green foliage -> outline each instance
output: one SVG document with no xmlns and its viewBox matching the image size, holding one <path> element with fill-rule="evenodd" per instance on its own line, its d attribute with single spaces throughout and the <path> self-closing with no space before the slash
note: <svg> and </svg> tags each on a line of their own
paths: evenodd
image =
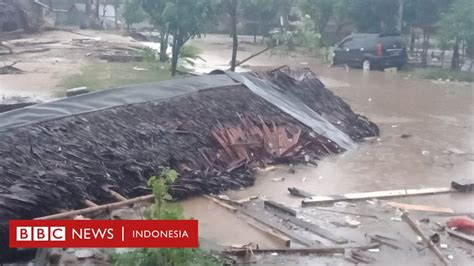
<svg viewBox="0 0 474 266">
<path fill-rule="evenodd" d="M 181 51 L 180 49 L 179 57 L 181 61 L 179 64 L 183 65 L 182 64 L 182 62 L 186 62 L 187 63 L 192 66 L 194 66 L 196 60 L 200 60 L 205 61 L 200 55 L 202 52 L 200 48 L 196 46 L 189 44 L 187 44 L 182 46 Z"/>
<path fill-rule="evenodd" d="M 450 40 L 458 39 L 466 41 L 468 48 L 467 54 L 470 58 L 474 58 L 474 54 L 472 50 L 474 50 L 474 2 L 471 0 L 455 0 L 448 12 L 443 16 L 440 23 L 441 27 L 439 33 L 441 39 Z"/>
<path fill-rule="evenodd" d="M 220 265 L 219 261 L 214 258 L 208 253 L 200 249 L 163 249 L 144 248 L 136 249 L 128 253 L 116 254 L 111 254 L 111 261 L 114 265 L 123 266 L 133 265 L 140 266 L 153 266 L 157 265 L 172 266 L 185 266 L 189 265 L 204 266 L 215 266 Z M 150 177 L 147 183 L 152 189 L 155 200 L 147 215 L 148 219 L 164 219 L 168 220 L 183 219 L 183 212 L 178 203 L 169 203 L 173 199 L 169 193 L 169 186 L 179 177 L 177 172 L 167 167 L 160 167 L 160 172 L 155 176 Z"/>
<path fill-rule="evenodd" d="M 280 12 L 279 12 L 282 7 L 282 1 L 268 0 L 246 0 L 241 2 L 241 14 L 244 20 L 251 24 L 253 28 L 254 35 L 267 35 L 270 30 L 278 25 L 279 25 L 279 18 Z M 288 0 L 285 1 L 289 2 Z"/>
<path fill-rule="evenodd" d="M 323 32 L 329 20 L 333 14 L 335 7 L 339 1 L 337 0 L 298 0 L 298 4 L 299 8 L 303 15 L 309 15 L 314 22 L 314 26 L 318 27 L 318 32 Z"/>
<path fill-rule="evenodd" d="M 149 219 L 182 219 L 183 217 L 182 211 L 179 205 L 171 203 L 172 197 L 169 193 L 169 187 L 176 179 L 178 175 L 176 171 L 164 167 L 160 167 L 160 172 L 157 176 L 153 176 L 148 180 L 147 185 L 152 188 L 152 191 L 155 197 L 155 202 L 150 208 Z"/>
<path fill-rule="evenodd" d="M 154 82 L 166 80 L 171 78 L 169 71 L 169 64 L 164 64 L 155 62 L 151 63 L 145 62 L 129 62 L 125 63 L 113 62 L 95 62 L 97 63 L 85 65 L 81 68 L 79 73 L 68 75 L 63 78 L 59 85 L 60 88 L 67 89 L 78 87 L 85 86 L 93 90 L 101 90 L 125 85 L 149 82 Z M 133 70 L 137 67 L 145 70 Z"/>
<path fill-rule="evenodd" d="M 313 19 L 308 16 L 304 16 L 302 20 L 302 25 L 298 27 L 297 31 L 295 36 L 297 43 L 301 44 L 306 51 L 307 52 L 312 55 L 318 55 L 319 52 L 321 35 L 318 31 Z"/>
<path fill-rule="evenodd" d="M 126 0 L 124 4 L 123 12 L 123 16 L 126 22 L 127 26 L 128 29 L 130 25 L 137 23 L 139 23 L 145 20 L 145 14 L 142 8 L 141 7 L 139 0 Z"/>
<path fill-rule="evenodd" d="M 349 8 L 349 15 L 354 22 L 359 32 L 375 33 L 395 31 L 396 27 L 396 16 L 398 12 L 398 1 L 394 0 L 350 0 L 345 2 Z M 425 8 L 429 10 L 429 7 Z"/>
<path fill-rule="evenodd" d="M 156 62 L 158 58 L 157 59 L 157 54 L 156 50 L 153 49 L 149 47 L 144 47 L 139 50 L 139 51 L 142 56 L 144 61 L 147 62 Z"/>
</svg>

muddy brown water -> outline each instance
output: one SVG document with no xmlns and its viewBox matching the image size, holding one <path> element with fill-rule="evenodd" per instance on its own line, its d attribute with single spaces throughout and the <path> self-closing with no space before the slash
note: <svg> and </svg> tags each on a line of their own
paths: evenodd
<svg viewBox="0 0 474 266">
<path fill-rule="evenodd" d="M 411 188 L 446 187 L 455 178 L 472 178 L 474 167 L 474 142 L 473 127 L 474 121 L 473 84 L 422 80 L 411 78 L 409 72 L 390 73 L 378 71 L 364 72 L 358 69 L 329 68 L 312 59 L 301 56 L 271 56 L 267 54 L 248 61 L 249 67 L 259 69 L 283 65 L 310 67 L 332 91 L 350 104 L 354 111 L 362 114 L 378 124 L 381 130 L 380 137 L 360 144 L 353 150 L 323 159 L 317 167 L 304 165 L 295 166 L 296 174 L 288 173 L 288 166 L 280 166 L 276 169 L 259 175 L 254 186 L 240 190 L 225 192 L 230 198 L 238 199 L 256 195 L 299 208 L 301 199 L 289 196 L 287 187 L 299 187 L 317 195 L 339 194 L 357 192 Z M 265 246 L 271 244 L 261 233 L 248 226 L 233 214 L 202 198 L 182 202 L 186 213 L 199 219 L 201 236 L 222 243 L 242 244 L 256 242 Z M 445 194 L 443 195 L 399 198 L 391 201 L 449 207 L 458 212 L 474 212 L 473 195 Z M 370 231 L 378 229 L 400 234 L 414 242 L 414 235 L 403 222 L 390 221 L 391 212 L 382 221 L 359 228 L 358 233 L 332 228 L 355 240 L 360 239 L 360 232 Z M 301 265 L 328 263 L 332 265 L 332 256 L 321 261 L 318 257 L 297 257 L 288 256 L 284 259 L 267 256 L 265 261 L 269 263 L 296 262 Z M 228 50 L 226 45 L 215 41 L 211 44 L 213 56 L 206 58 L 209 64 L 225 64 Z M 420 254 L 414 251 L 406 253 L 407 262 L 419 264 L 440 262 L 428 251 Z M 454 262 L 460 266 L 472 259 L 472 252 L 463 253 L 458 250 L 442 251 L 454 254 Z M 401 261 L 394 263 L 392 253 L 378 256 L 378 261 L 390 265 L 397 265 Z M 196 41 L 205 50 L 205 41 Z M 245 51 L 259 50 L 251 46 Z M 366 205 L 365 201 L 357 205 Z M 274 181 L 284 178 L 281 182 Z"/>
</svg>

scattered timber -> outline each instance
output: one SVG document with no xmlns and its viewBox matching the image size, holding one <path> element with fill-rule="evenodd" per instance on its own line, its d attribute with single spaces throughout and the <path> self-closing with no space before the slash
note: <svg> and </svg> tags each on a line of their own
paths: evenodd
<svg viewBox="0 0 474 266">
<path fill-rule="evenodd" d="M 468 243 L 473 244 L 474 244 L 474 236 L 471 236 L 454 230 L 447 228 L 446 229 L 447 233 L 452 236 L 462 240 Z"/>
<path fill-rule="evenodd" d="M 409 204 L 394 202 L 388 202 L 387 205 L 396 208 L 407 210 L 423 211 L 430 212 L 449 213 L 454 213 L 454 212 L 451 208 L 439 207 L 424 205 L 419 205 Z"/>
<path fill-rule="evenodd" d="M 348 242 L 348 240 L 342 237 L 338 236 L 327 230 L 322 228 L 321 227 L 317 225 L 303 220 L 295 217 L 283 214 L 277 213 L 274 215 L 282 219 L 306 230 L 316 234 L 317 235 L 326 239 L 328 239 L 334 242 L 339 244 L 343 244 Z"/>
<path fill-rule="evenodd" d="M 99 59 L 105 60 L 109 62 L 126 62 L 137 61 L 141 61 L 143 60 L 143 56 L 136 54 L 126 54 L 124 53 L 120 54 L 116 54 L 102 53 L 98 55 Z"/>
<path fill-rule="evenodd" d="M 239 199 L 234 201 L 237 202 L 235 203 L 241 204 L 249 202 L 253 200 L 255 200 L 259 198 L 259 196 L 251 196 L 251 197 Z"/>
<path fill-rule="evenodd" d="M 95 203 L 91 201 L 86 199 L 84 202 L 86 206 L 91 207 L 96 207 L 99 206 Z"/>
<path fill-rule="evenodd" d="M 302 254 L 334 254 L 339 253 L 343 254 L 347 250 L 366 250 L 380 247 L 380 244 L 376 243 L 366 245 L 349 245 L 329 247 L 323 247 L 301 248 L 296 248 L 274 249 L 252 249 L 251 252 L 256 254 L 261 253 L 270 253 L 293 254 L 297 253 Z M 229 254 L 240 256 L 244 256 L 246 252 L 250 252 L 250 249 L 233 249 L 231 250 L 225 250 L 222 252 Z"/>
<path fill-rule="evenodd" d="M 31 53 L 36 53 L 45 52 L 50 50 L 50 48 L 39 47 L 37 48 L 24 49 L 20 50 L 14 51 L 14 54 L 18 54 Z"/>
<path fill-rule="evenodd" d="M 205 198 L 212 201 L 218 205 L 232 212 L 236 212 L 238 210 L 235 207 L 231 206 L 228 204 L 219 200 L 214 197 L 207 195 L 203 195 Z"/>
<path fill-rule="evenodd" d="M 369 236 L 371 240 L 371 241 L 376 242 L 381 244 L 386 245 L 394 249 L 396 249 L 398 250 L 402 248 L 392 242 L 393 240 L 388 238 L 377 235 L 371 235 Z"/>
<path fill-rule="evenodd" d="M 264 207 L 272 209 L 275 209 L 279 211 L 287 214 L 292 216 L 296 216 L 297 215 L 297 211 L 286 206 L 280 203 L 273 201 L 269 200 L 265 200 L 264 203 Z"/>
<path fill-rule="evenodd" d="M 288 237 L 272 229 L 258 223 L 257 222 L 247 221 L 247 223 L 253 227 L 269 236 L 273 239 L 279 242 L 282 246 L 286 247 L 290 247 L 291 245 L 291 239 Z"/>
<path fill-rule="evenodd" d="M 315 196 L 309 199 L 304 199 L 302 202 L 302 206 L 306 206 L 319 204 L 326 203 L 331 203 L 340 201 L 344 201 L 361 200 L 375 198 L 390 198 L 410 196 L 423 195 L 437 194 L 458 192 L 458 191 L 449 187 L 443 187 L 439 188 L 433 188 L 411 189 L 407 189 L 384 191 L 367 192 L 357 193 L 352 193 L 340 195 L 319 196 Z"/>
<path fill-rule="evenodd" d="M 238 210 L 242 213 L 248 216 L 258 222 L 268 227 L 285 235 L 299 243 L 300 243 L 308 247 L 313 247 L 316 243 L 317 242 L 298 235 L 291 231 L 291 230 L 284 227 L 272 221 L 267 217 L 259 212 L 252 210 L 251 210 L 244 208 L 239 208 Z"/>
<path fill-rule="evenodd" d="M 414 220 L 412 220 L 407 212 L 404 212 L 402 216 L 403 218 L 409 225 L 417 235 L 421 237 L 423 241 L 443 263 L 445 265 L 450 265 L 449 261 L 443 256 L 441 252 L 435 244 L 423 233 L 421 229 Z"/>
<path fill-rule="evenodd" d="M 111 196 L 115 198 L 116 200 L 120 201 L 124 201 L 128 200 L 127 198 L 120 194 L 114 191 L 107 188 L 104 188 L 104 190 L 111 194 Z"/>
</svg>

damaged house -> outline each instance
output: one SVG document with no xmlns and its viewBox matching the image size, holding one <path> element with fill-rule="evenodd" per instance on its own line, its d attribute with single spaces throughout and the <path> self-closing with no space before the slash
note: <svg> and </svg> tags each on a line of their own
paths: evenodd
<svg viewBox="0 0 474 266">
<path fill-rule="evenodd" d="M 145 182 L 163 166 L 170 167 L 179 172 L 179 177 L 171 188 L 172 196 L 177 199 L 205 193 L 213 193 L 252 185 L 255 179 L 252 169 L 276 163 L 317 163 L 318 159 L 353 148 L 360 139 L 379 134 L 377 125 L 352 111 L 349 105 L 323 86 L 315 74 L 306 69 L 295 71 L 285 67 L 271 71 L 240 74 L 221 72 L 210 75 L 178 79 L 157 83 L 136 85 L 81 95 L 27 107 L 0 114 L 0 236 L 0 262 L 11 261 L 23 256 L 20 250 L 8 249 L 8 220 L 13 219 L 30 219 L 85 207 L 87 200 L 100 204 L 115 202 L 108 188 L 130 198 L 151 193 Z"/>
</svg>

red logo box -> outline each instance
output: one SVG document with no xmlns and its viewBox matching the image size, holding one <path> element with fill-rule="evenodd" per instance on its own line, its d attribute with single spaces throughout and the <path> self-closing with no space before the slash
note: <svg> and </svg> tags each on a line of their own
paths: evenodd
<svg viewBox="0 0 474 266">
<path fill-rule="evenodd" d="M 11 248 L 50 248 L 55 247 L 59 248 L 74 247 L 102 248 L 125 247 L 144 247 L 167 248 L 198 248 L 198 220 L 53 220 L 49 221 L 37 220 L 11 220 L 9 223 L 9 244 Z"/>
</svg>

